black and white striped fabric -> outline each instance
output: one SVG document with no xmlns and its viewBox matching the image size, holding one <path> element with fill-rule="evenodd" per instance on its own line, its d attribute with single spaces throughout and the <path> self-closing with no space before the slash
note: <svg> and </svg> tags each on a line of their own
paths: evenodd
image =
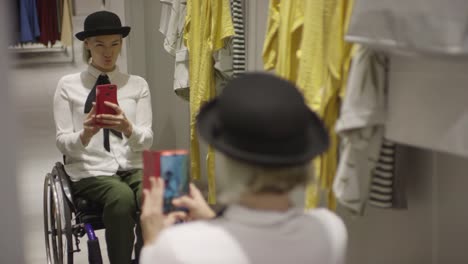
<svg viewBox="0 0 468 264">
<path fill-rule="evenodd" d="M 396 144 L 386 139 L 384 139 L 381 147 L 379 159 L 373 172 L 371 186 L 369 196 L 369 204 L 377 207 L 384 208 L 394 208 L 393 197 L 396 187 L 394 183 L 395 174 L 396 154 Z"/>
<path fill-rule="evenodd" d="M 244 11 L 243 0 L 231 0 L 231 10 L 233 22 L 235 33 L 233 40 L 233 77 L 237 77 L 240 74 L 244 73 L 246 69 L 246 46 L 245 42 L 244 19 Z"/>
<path fill-rule="evenodd" d="M 375 167 L 372 172 L 372 179 L 368 199 L 368 203 L 373 206 L 381 208 L 406 209 L 407 205 L 405 191 L 405 186 L 402 173 L 398 173 L 397 166 L 397 151 L 398 147 L 396 143 L 385 138 L 383 138 L 378 160 Z M 389 83 L 388 79 L 390 63 L 389 59 L 385 57 L 385 93 L 387 98 L 388 96 Z"/>
</svg>

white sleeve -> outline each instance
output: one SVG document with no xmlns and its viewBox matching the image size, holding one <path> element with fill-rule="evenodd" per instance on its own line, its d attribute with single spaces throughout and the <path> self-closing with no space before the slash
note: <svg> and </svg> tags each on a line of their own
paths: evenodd
<svg viewBox="0 0 468 264">
<path fill-rule="evenodd" d="M 348 78 L 346 93 L 342 103 L 339 119 L 336 122 L 335 130 L 342 137 L 348 131 L 378 125 L 383 125 L 386 121 L 385 96 L 386 76 L 386 60 L 384 55 L 375 52 L 368 48 L 359 46 L 353 58 Z"/>
<path fill-rule="evenodd" d="M 340 156 L 340 160 L 332 187 L 338 202 L 352 213 L 359 215 L 363 215 L 366 207 L 366 203 L 369 195 L 369 190 L 372 177 L 372 172 L 379 157 L 384 131 L 383 126 L 374 126 L 348 131 L 346 133 L 342 140 L 342 151 Z"/>
<path fill-rule="evenodd" d="M 322 223 L 325 228 L 326 233 L 330 242 L 331 252 L 330 259 L 330 263 L 337 264 L 345 264 L 347 257 L 347 252 L 348 236 L 345 224 L 344 223 L 341 218 L 334 213 L 326 209 L 315 209 L 313 215 Z"/>
<path fill-rule="evenodd" d="M 74 127 L 72 117 L 71 106 L 68 95 L 63 83 L 63 79 L 61 79 L 58 84 L 56 90 L 54 98 L 54 117 L 56 128 L 56 144 L 59 150 L 65 155 L 71 157 L 76 157 L 80 155 L 86 147 L 82 143 L 80 138 L 80 134 L 82 130 L 78 131 L 74 131 Z"/>
<path fill-rule="evenodd" d="M 139 263 L 142 264 L 151 264 L 155 263 L 174 264 L 180 264 L 182 263 L 177 257 L 170 239 L 170 235 L 163 231 L 158 238 L 153 244 L 144 246 L 140 254 L 140 258 Z"/>
<path fill-rule="evenodd" d="M 152 111 L 151 96 L 147 82 L 142 78 L 140 78 L 142 88 L 140 96 L 136 106 L 136 119 L 133 125 L 133 130 L 131 136 L 126 140 L 132 150 L 136 152 L 151 148 L 153 142 L 152 119 Z"/>
</svg>

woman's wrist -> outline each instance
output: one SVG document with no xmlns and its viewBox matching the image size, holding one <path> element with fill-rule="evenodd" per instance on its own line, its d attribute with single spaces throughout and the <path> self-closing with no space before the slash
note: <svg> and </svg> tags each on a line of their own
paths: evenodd
<svg viewBox="0 0 468 264">
<path fill-rule="evenodd" d="M 133 131 L 133 127 L 131 123 L 129 121 L 127 128 L 123 131 L 123 135 L 124 134 L 126 138 L 128 138 L 132 135 Z"/>
<path fill-rule="evenodd" d="M 82 145 L 86 147 L 89 143 L 90 139 L 90 137 L 86 135 L 85 131 L 83 130 L 80 134 L 80 139 L 82 143 Z"/>
</svg>

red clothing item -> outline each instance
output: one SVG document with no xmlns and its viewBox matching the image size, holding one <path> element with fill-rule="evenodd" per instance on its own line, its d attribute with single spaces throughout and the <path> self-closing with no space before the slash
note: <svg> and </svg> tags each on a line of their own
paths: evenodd
<svg viewBox="0 0 468 264">
<path fill-rule="evenodd" d="M 45 45 L 50 41 L 53 46 L 56 41 L 60 39 L 58 28 L 57 4 L 56 0 L 37 0 L 37 7 L 39 19 L 39 25 L 41 33 L 39 37 L 39 42 Z"/>
</svg>

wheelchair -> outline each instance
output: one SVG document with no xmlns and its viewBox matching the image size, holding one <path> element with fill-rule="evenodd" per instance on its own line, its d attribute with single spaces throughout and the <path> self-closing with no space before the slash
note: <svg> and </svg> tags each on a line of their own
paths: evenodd
<svg viewBox="0 0 468 264">
<path fill-rule="evenodd" d="M 73 264 L 73 254 L 81 251 L 80 247 L 80 239 L 87 234 L 88 259 L 90 264 L 103 264 L 99 241 L 94 231 L 105 228 L 102 219 L 102 208 L 79 197 L 73 197 L 71 189 L 71 182 L 69 176 L 66 174 L 63 163 L 57 162 L 50 173 L 45 176 L 44 185 L 43 201 L 44 223 L 44 230 L 47 260 L 47 264 Z"/>
</svg>

